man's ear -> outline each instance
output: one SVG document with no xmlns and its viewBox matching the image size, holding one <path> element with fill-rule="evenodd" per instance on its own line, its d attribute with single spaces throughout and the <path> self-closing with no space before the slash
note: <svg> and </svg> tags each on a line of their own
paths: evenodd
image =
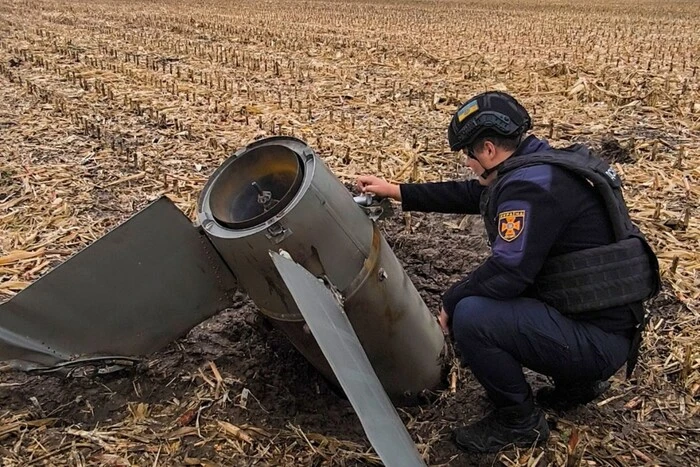
<svg viewBox="0 0 700 467">
<path fill-rule="evenodd" d="M 484 152 L 489 160 L 494 159 L 496 156 L 497 152 L 495 144 L 490 140 L 485 140 L 483 144 L 484 150 Z"/>
</svg>

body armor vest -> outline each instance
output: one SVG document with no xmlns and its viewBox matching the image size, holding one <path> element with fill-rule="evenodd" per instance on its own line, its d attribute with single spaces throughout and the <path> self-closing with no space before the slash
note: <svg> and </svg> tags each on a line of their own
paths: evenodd
<svg viewBox="0 0 700 467">
<path fill-rule="evenodd" d="M 603 160 L 591 154 L 587 148 L 577 145 L 561 150 L 551 150 L 512 157 L 503 162 L 498 169 L 498 180 L 482 193 L 480 207 L 490 241 L 494 242 L 497 235 L 497 208 L 490 194 L 496 193 L 508 178 L 508 174 L 519 168 L 542 164 L 551 164 L 565 169 L 586 179 L 602 198 L 613 228 L 615 241 L 611 244 L 564 254 L 546 260 L 531 289 L 535 297 L 552 306 L 565 315 L 574 315 L 579 313 L 605 309 L 646 300 L 657 294 L 660 288 L 658 260 L 641 232 L 632 222 L 622 195 L 620 179 L 615 170 Z"/>
</svg>

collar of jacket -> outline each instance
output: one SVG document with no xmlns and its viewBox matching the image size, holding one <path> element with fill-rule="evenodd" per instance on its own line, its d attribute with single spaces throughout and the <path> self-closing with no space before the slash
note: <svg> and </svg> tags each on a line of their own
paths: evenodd
<svg viewBox="0 0 700 467">
<path fill-rule="evenodd" d="M 547 150 L 552 149 L 548 142 L 544 139 L 540 139 L 533 135 L 531 135 L 521 142 L 514 152 L 509 158 L 521 155 L 525 155 Z M 489 175 L 495 171 L 499 170 L 505 161 L 492 168 L 484 171 L 481 176 L 485 179 Z"/>
</svg>

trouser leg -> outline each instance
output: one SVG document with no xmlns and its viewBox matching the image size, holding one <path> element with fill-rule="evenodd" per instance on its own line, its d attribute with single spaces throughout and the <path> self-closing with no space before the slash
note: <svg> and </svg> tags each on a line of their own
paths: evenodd
<svg viewBox="0 0 700 467">
<path fill-rule="evenodd" d="M 590 324 L 569 319 L 538 300 L 523 298 L 502 301 L 481 297 L 468 297 L 459 302 L 452 319 L 452 326 L 457 346 L 465 364 L 469 365 L 474 375 L 484 387 L 489 397 L 498 408 L 522 404 L 531 397 L 531 392 L 522 370 L 522 365 L 556 380 L 570 383 L 607 379 L 624 363 L 629 349 L 630 341 L 624 337 L 608 333 Z"/>
</svg>

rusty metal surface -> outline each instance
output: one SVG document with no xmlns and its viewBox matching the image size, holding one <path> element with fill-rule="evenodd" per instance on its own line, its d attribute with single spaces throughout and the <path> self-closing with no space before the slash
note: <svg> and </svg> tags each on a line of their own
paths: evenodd
<svg viewBox="0 0 700 467">
<path fill-rule="evenodd" d="M 389 467 L 416 467 L 425 466 L 410 436 L 375 373 L 352 326 L 336 298 L 319 280 L 302 267 L 276 253 L 270 252 L 272 259 L 301 312 L 358 416 L 371 443 L 384 464 Z"/>
<path fill-rule="evenodd" d="M 371 252 L 350 288 L 343 291 L 345 311 L 372 365 L 384 387 L 395 402 L 402 404 L 413 404 L 422 390 L 435 388 L 440 384 L 444 343 L 444 337 L 436 320 L 430 312 L 386 241 L 375 225 Z"/>
<path fill-rule="evenodd" d="M 233 275 L 209 242 L 167 198 L 162 197 L 0 306 L 0 360 L 10 360 L 15 367 L 27 370 L 55 366 L 79 358 L 94 356 L 140 356 L 156 351 L 182 335 L 197 324 L 230 305 L 237 285 Z"/>
</svg>

